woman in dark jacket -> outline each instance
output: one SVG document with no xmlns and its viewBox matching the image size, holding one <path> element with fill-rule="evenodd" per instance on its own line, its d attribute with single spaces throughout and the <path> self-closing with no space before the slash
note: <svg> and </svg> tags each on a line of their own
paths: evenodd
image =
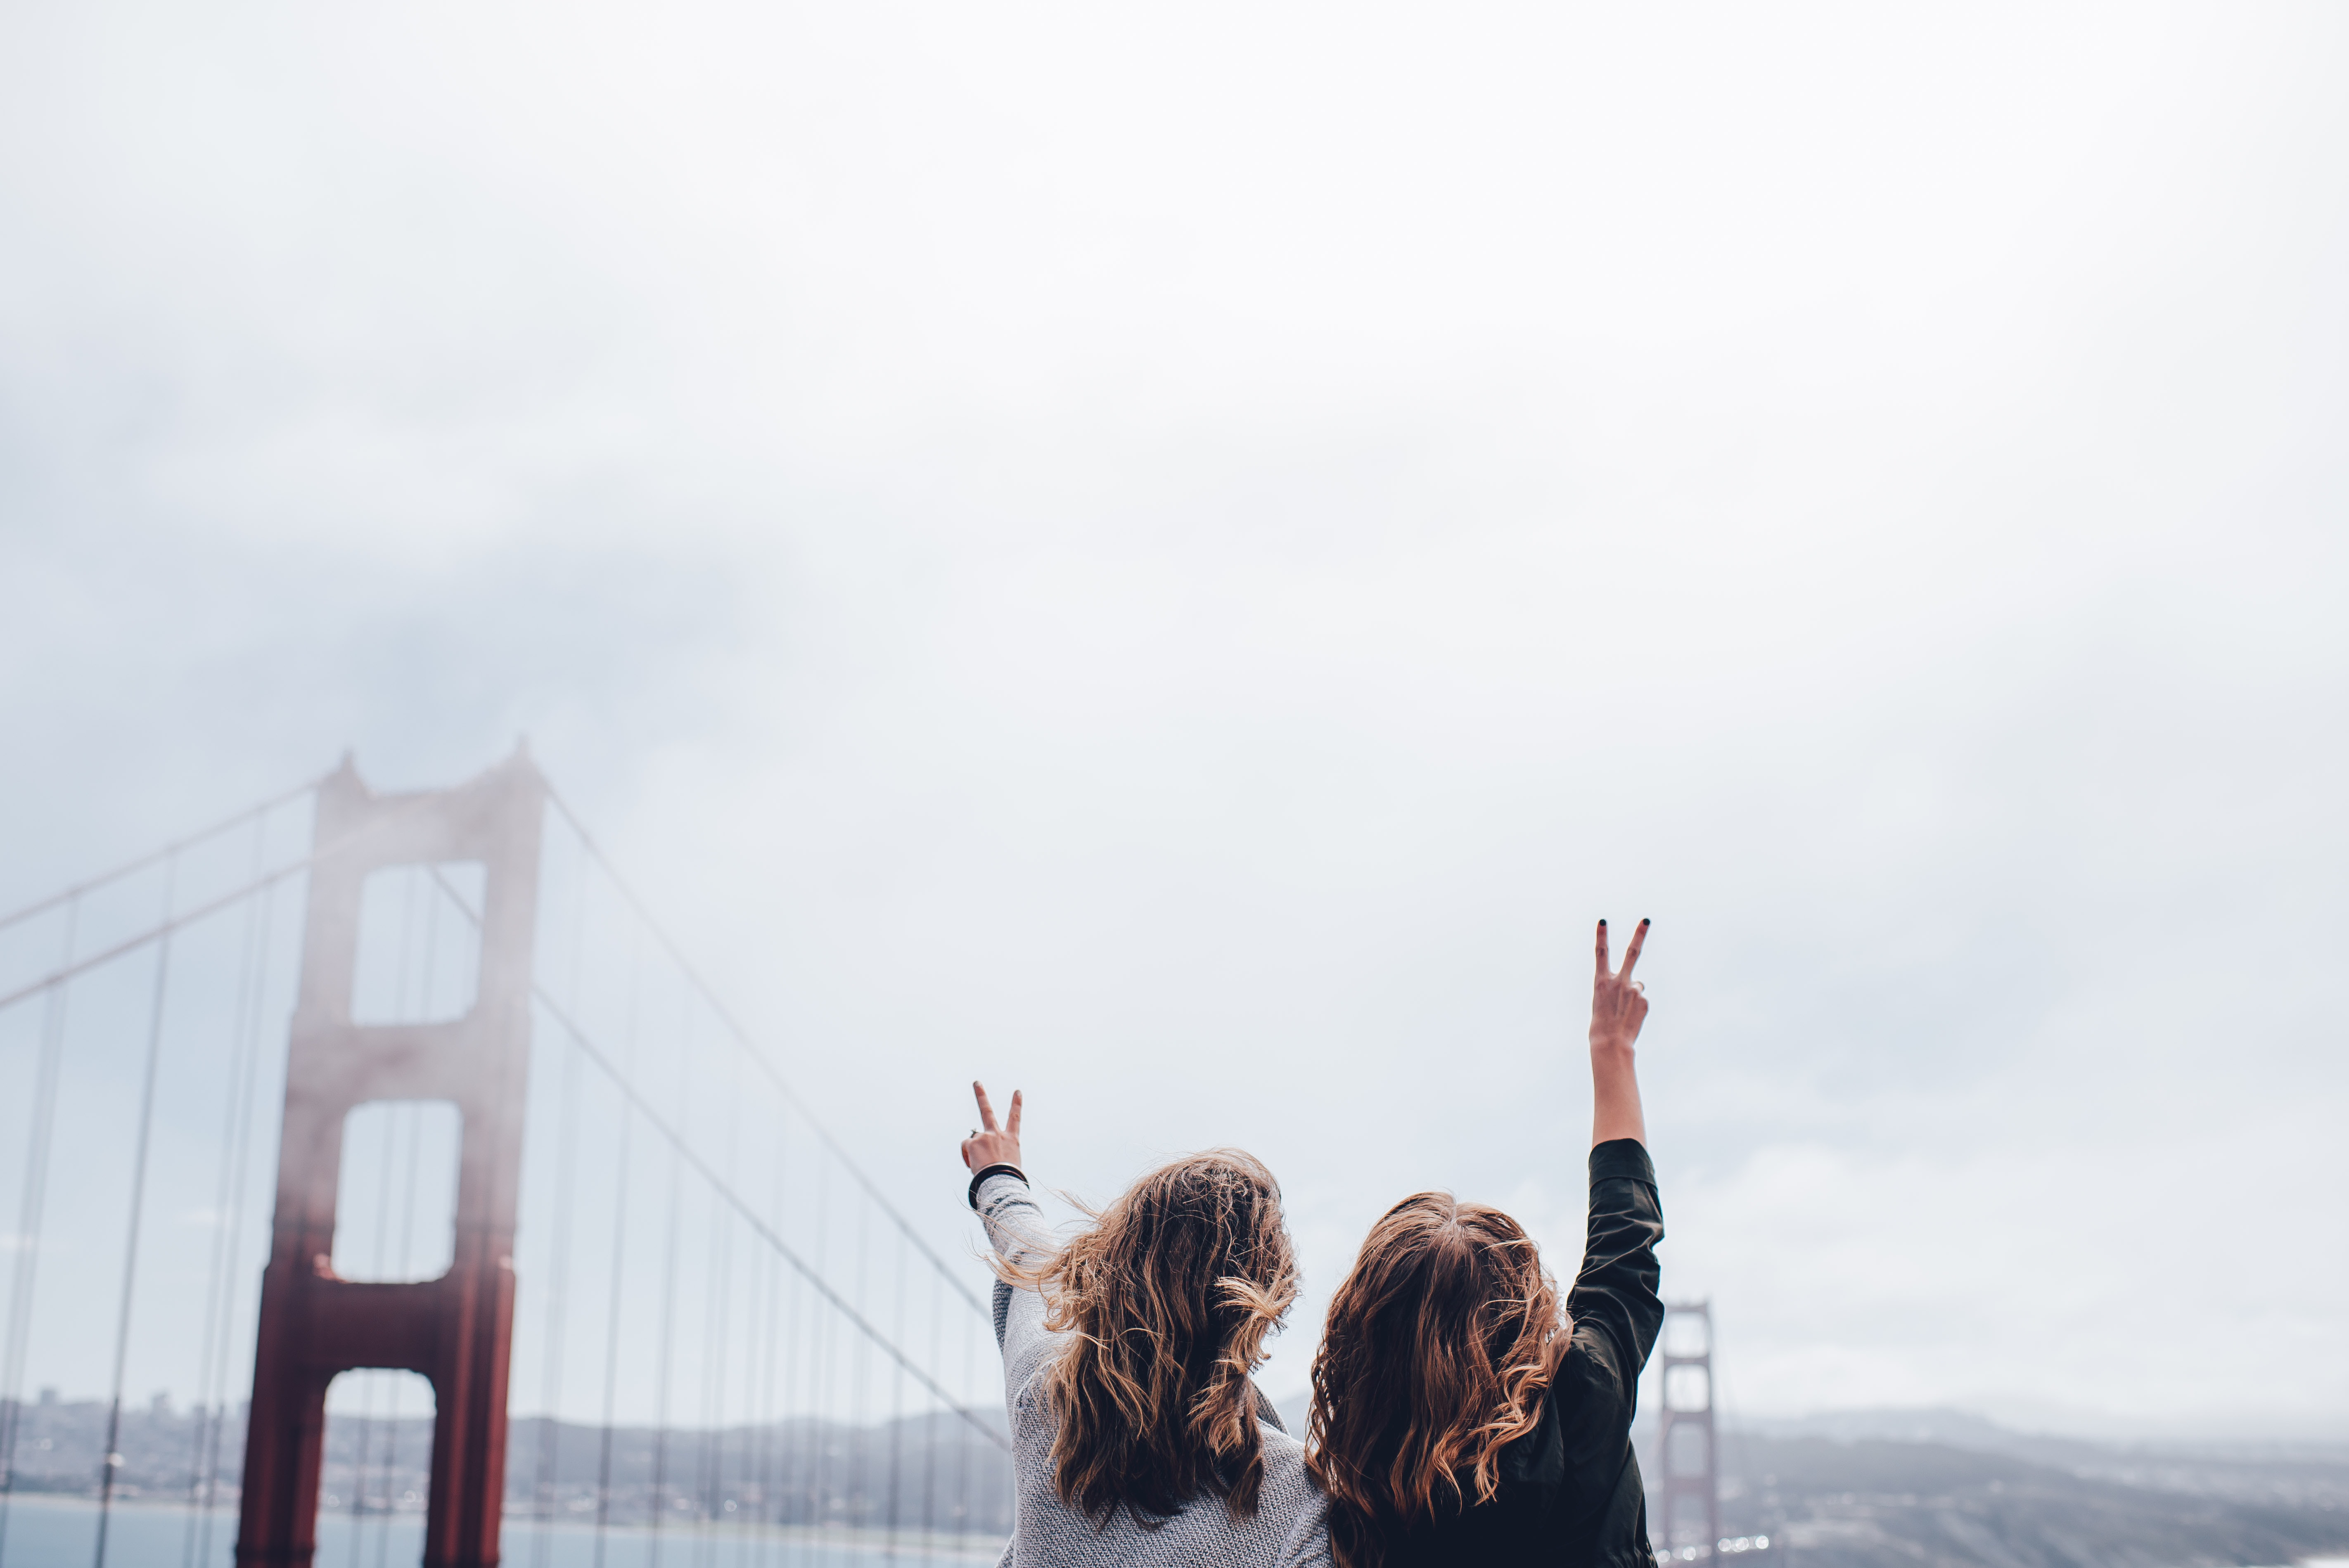
<svg viewBox="0 0 2349 1568">
<path fill-rule="evenodd" d="M 1650 923 L 1642 920 L 1618 974 L 1610 968 L 1606 923 L 1599 922 L 1590 1034 L 1595 1102 L 1588 1236 L 1582 1268 L 1564 1305 L 1532 1240 L 1503 1212 L 1433 1191 L 1404 1199 L 1376 1224 L 1333 1302 L 1314 1367 L 1309 1465 L 1329 1499 L 1330 1543 L 1340 1568 L 1433 1568 L 1436 1565 L 1579 1564 L 1651 1568 L 1642 1482 L 1629 1439 L 1638 1380 L 1662 1322 L 1654 1247 L 1663 1233 L 1635 1075 L 1634 1045 L 1648 1009 L 1643 986 L 1632 976 Z"/>
</svg>

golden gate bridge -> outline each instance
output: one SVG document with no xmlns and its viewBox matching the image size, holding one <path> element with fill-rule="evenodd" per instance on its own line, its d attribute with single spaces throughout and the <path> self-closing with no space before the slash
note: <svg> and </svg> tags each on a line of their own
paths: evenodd
<svg viewBox="0 0 2349 1568">
<path fill-rule="evenodd" d="M 378 793 L 352 764 L 0 918 L 0 1147 L 14 1220 L 0 1376 L 0 1568 L 171 1564 L 484 1565 L 525 1553 L 535 1568 L 989 1560 L 1009 1528 L 1009 1472 L 982 1267 L 929 1242 L 813 1115 L 777 1061 L 724 1005 L 524 752 L 453 789 Z M 186 1410 L 134 1392 L 161 1385 L 193 1391 Z"/>
</svg>

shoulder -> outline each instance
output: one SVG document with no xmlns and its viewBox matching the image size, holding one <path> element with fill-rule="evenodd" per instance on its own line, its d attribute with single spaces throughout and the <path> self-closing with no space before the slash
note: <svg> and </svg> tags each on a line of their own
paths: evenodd
<svg viewBox="0 0 2349 1568">
<path fill-rule="evenodd" d="M 1303 1444 L 1294 1436 L 1268 1425 L 1259 1424 L 1265 1470 L 1258 1518 L 1277 1537 L 1273 1568 L 1332 1568 L 1333 1560 L 1330 1550 L 1326 1497 L 1311 1480 Z"/>
<path fill-rule="evenodd" d="M 1259 1421 L 1260 1448 L 1268 1477 L 1278 1471 L 1283 1475 L 1307 1476 L 1305 1449 L 1299 1439 L 1279 1428 Z"/>
</svg>

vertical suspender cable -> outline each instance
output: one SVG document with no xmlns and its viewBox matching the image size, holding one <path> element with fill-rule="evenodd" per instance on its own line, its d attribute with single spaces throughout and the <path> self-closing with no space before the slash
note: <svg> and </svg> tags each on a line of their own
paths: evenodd
<svg viewBox="0 0 2349 1568">
<path fill-rule="evenodd" d="M 411 875 L 406 881 L 398 965 L 397 1015 L 408 1020 L 433 1016 L 438 945 L 439 902 L 426 877 Z M 405 1187 L 400 1217 L 397 1277 L 405 1281 L 416 1277 L 414 1252 L 419 1202 L 423 1103 L 409 1101 L 391 1115 L 405 1121 L 408 1139 Z M 377 1568 L 388 1568 L 403 1419 L 401 1408 L 407 1383 L 395 1376 L 389 1382 L 380 1483 L 383 1498 L 377 1532 Z M 396 1122 L 386 1119 L 386 1176 L 378 1256 L 388 1247 L 388 1203 Z M 422 960 L 419 973 L 410 960 L 409 944 L 419 896 L 422 902 Z M 353 1564 L 357 1568 L 362 1546 L 364 1520 L 355 1511 L 353 1526 Z M 355 1492 L 364 1501 L 366 1483 L 364 1450 L 356 1474 Z M 367 1407 L 372 1411 L 375 1387 L 370 1382 Z"/>
<path fill-rule="evenodd" d="M 738 1446 L 740 1498 L 733 1521 L 736 1527 L 731 1537 L 734 1568 L 748 1568 L 764 1494 L 761 1483 L 766 1447 L 762 1422 L 766 1412 L 762 1334 L 770 1259 L 762 1249 L 753 1249 L 747 1264 L 745 1314 L 743 1319 L 744 1359 L 742 1417 Z"/>
<path fill-rule="evenodd" d="M 398 1274 L 403 1280 L 415 1276 L 413 1253 L 419 1202 L 423 1104 L 410 1101 L 405 1108 L 409 1136 L 408 1176 L 401 1217 Z M 401 1426 L 400 1406 L 407 1384 L 396 1378 L 391 1382 L 382 1481 L 385 1501 L 378 1534 L 377 1568 L 388 1568 L 395 1472 Z M 357 1487 L 364 1493 L 365 1477 L 362 1470 Z M 428 958 L 427 985 L 429 991 L 429 965 Z M 388 1145 L 392 1133 L 387 1126 Z M 426 1485 L 429 1485 L 428 1463 Z"/>
<path fill-rule="evenodd" d="M 140 1118 L 131 1175 L 131 1199 L 116 1336 L 107 1438 L 101 1458 L 100 1496 L 93 1568 L 105 1568 L 115 1475 L 120 1464 L 117 1447 L 136 1279 L 136 1268 L 143 1212 L 143 1202 L 172 939 L 169 933 L 159 941 L 141 1094 Z M 171 921 L 176 881 L 177 855 L 165 861 L 164 922 Z"/>
<path fill-rule="evenodd" d="M 944 1412 L 933 1412 L 925 1418 L 924 1471 L 922 1516 L 926 1542 L 934 1546 L 937 1530 L 936 1505 L 936 1447 L 942 1431 L 947 1430 L 947 1423 L 940 1418 Z M 943 1278 L 933 1274 L 932 1283 L 930 1363 L 933 1367 L 940 1367 L 942 1358 L 941 1333 L 943 1325 Z"/>
<path fill-rule="evenodd" d="M 533 1550 L 535 1568 L 546 1568 L 552 1548 L 551 1524 L 554 1511 L 554 1485 L 559 1466 L 557 1412 L 560 1403 L 564 1347 L 565 1304 L 573 1210 L 573 1177 L 576 1143 L 577 1051 L 565 1050 L 559 1098 L 554 1205 L 547 1298 L 546 1342 L 541 1380 L 541 1421 L 535 1498 L 540 1518 Z"/>
<path fill-rule="evenodd" d="M 958 1441 L 957 1449 L 957 1491 L 955 1515 L 957 1532 L 966 1538 L 973 1532 L 973 1522 L 970 1516 L 970 1446 L 968 1441 Z M 963 1325 L 964 1372 L 961 1387 L 967 1398 L 975 1383 L 975 1326 L 967 1318 Z"/>
<path fill-rule="evenodd" d="M 851 1489 L 852 1506 L 867 1517 L 872 1511 L 870 1470 L 871 1435 L 862 1426 L 869 1411 L 870 1340 L 860 1335 L 855 1342 L 852 1385 L 851 1419 L 856 1433 L 851 1451 L 855 1478 Z M 868 1264 L 871 1232 L 870 1198 L 860 1198 L 856 1239 L 856 1305 L 860 1313 L 871 1320 Z"/>
<path fill-rule="evenodd" d="M 533 1568 L 547 1568 L 553 1543 L 552 1528 L 559 1475 L 559 1411 L 565 1346 L 567 1282 L 574 1212 L 574 1185 L 578 1122 L 576 1047 L 565 1047 L 559 1098 L 554 1233 L 548 1295 L 547 1346 L 542 1375 L 539 1470 L 535 1490 L 540 1520 L 533 1548 Z M 585 883 L 584 876 L 575 882 L 569 994 L 574 1011 L 579 1007 Z"/>
<path fill-rule="evenodd" d="M 363 1393 L 357 1451 L 351 1470 L 349 1568 L 360 1568 L 365 1542 L 365 1502 L 368 1464 L 375 1435 L 374 1411 L 378 1390 L 378 1378 L 362 1371 Z M 391 1197 L 395 1183 L 396 1131 L 388 1118 L 381 1121 L 382 1152 L 378 1169 L 373 1255 L 369 1266 L 376 1280 L 388 1279 L 391 1221 Z"/>
<path fill-rule="evenodd" d="M 667 1457 L 668 1429 L 668 1403 L 672 1366 L 678 1242 L 681 1218 L 683 1161 L 681 1148 L 672 1144 L 669 1202 L 665 1253 L 662 1316 L 658 1337 L 659 1359 L 657 1379 L 657 1422 L 654 1487 L 655 1500 L 648 1568 L 659 1568 L 662 1519 L 668 1510 L 667 1491 Z M 685 1052 L 678 1082 L 679 1121 L 683 1125 L 685 1110 L 690 1105 L 692 1057 Z"/>
<path fill-rule="evenodd" d="M 832 1502 L 827 1489 L 830 1475 L 833 1366 L 830 1351 L 830 1331 L 835 1313 L 827 1311 L 815 1313 L 811 1326 L 810 1368 L 812 1397 L 810 1438 L 812 1448 L 812 1506 L 819 1511 L 813 1522 L 821 1527 L 831 1524 Z M 829 1227 L 829 1167 L 820 1160 L 816 1171 L 816 1187 L 814 1269 L 819 1276 L 823 1275 Z M 817 1542 L 828 1543 L 828 1536 L 818 1535 Z"/>
<path fill-rule="evenodd" d="M 215 1387 L 215 1343 L 224 1336 L 226 1252 L 235 1196 L 233 1186 L 248 1060 L 248 1018 L 258 1004 L 254 993 L 264 894 L 246 903 L 230 1033 L 223 1122 L 212 1212 L 212 1236 L 209 1253 L 202 1334 L 199 1343 L 198 1388 L 189 1478 L 189 1511 L 183 1532 L 182 1568 L 194 1568 L 201 1508 L 205 1491 L 206 1453 L 221 1418 L 212 1408 L 216 1396 L 225 1398 Z M 267 817 L 256 817 L 251 878 L 258 878 L 263 869 Z"/>
<path fill-rule="evenodd" d="M 592 1568 L 605 1568 L 609 1524 L 617 1372 L 624 1292 L 630 1158 L 634 1116 L 634 1102 L 625 1093 L 620 1096 L 621 1128 L 616 1161 L 616 1201 L 599 1449 L 595 1538 Z M 640 953 L 635 940 L 630 941 L 624 1037 L 624 1076 L 632 1076 L 636 1054 Z M 582 1048 L 574 1037 L 566 1043 L 574 1055 Z"/>
<path fill-rule="evenodd" d="M 363 1390 L 358 1444 L 351 1472 L 349 1568 L 360 1568 L 365 1548 L 365 1507 L 368 1465 L 375 1437 L 375 1409 L 380 1384 L 377 1377 L 362 1372 Z M 426 1000 L 419 1005 L 411 997 L 411 944 L 416 919 L 416 899 L 422 879 L 412 875 L 401 879 L 402 897 L 394 968 L 391 1016 L 396 1021 L 410 1021 L 429 1008 L 429 981 L 425 987 Z M 372 1271 L 377 1280 L 388 1279 L 391 1230 L 391 1198 L 395 1184 L 396 1130 L 388 1115 L 382 1122 L 383 1152 L 379 1170 Z M 388 1448 L 396 1445 L 397 1403 L 389 1416 Z M 416 1161 L 412 1141 L 409 1175 L 411 1210 Z M 385 1478 L 388 1504 L 392 1457 L 387 1450 Z"/>
<path fill-rule="evenodd" d="M 208 1564 L 223 1431 L 226 1422 L 229 1357 L 240 1295 L 239 1266 L 247 1201 L 247 1186 L 264 1020 L 267 1006 L 276 889 L 274 884 L 260 894 L 262 912 L 253 1006 L 247 1016 L 242 1086 L 238 1091 L 239 1115 L 227 1224 L 222 1316 L 211 1374 L 217 1406 L 204 1463 L 200 1530 L 193 1560 L 194 1565 Z"/>
<path fill-rule="evenodd" d="M 67 1014 L 67 985 L 52 986 L 45 998 L 24 1183 L 21 1195 L 5 1348 L 0 1348 L 0 1565 L 5 1563 L 6 1536 L 15 1478 L 14 1459 L 21 1418 L 24 1366 L 29 1337 Z M 67 903 L 60 969 L 71 966 L 81 907 L 78 896 Z"/>
<path fill-rule="evenodd" d="M 791 1358 L 792 1336 L 786 1333 L 782 1293 L 786 1285 L 798 1295 L 797 1274 L 783 1274 L 780 1259 L 773 1259 L 779 1280 L 770 1307 L 770 1382 L 772 1387 L 781 1374 L 779 1396 L 770 1404 L 774 1429 L 770 1464 L 782 1479 L 769 1483 L 768 1501 L 761 1512 L 777 1527 L 786 1522 L 784 1511 L 790 1496 L 794 1450 L 787 1437 L 792 1392 L 795 1380 Z M 779 1227 L 784 1222 L 791 1144 L 779 1136 L 774 1154 L 776 1163 L 774 1211 Z M 770 1561 L 764 1539 L 760 1556 L 761 1568 Z M 786 1124 L 787 1118 L 778 1118 L 778 1126 Z"/>
<path fill-rule="evenodd" d="M 726 1219 L 723 1195 L 713 1188 L 704 1237 L 703 1326 L 699 1336 L 697 1435 L 692 1481 L 694 1537 L 690 1560 L 698 1568 L 704 1562 L 709 1542 L 709 1515 L 716 1502 L 711 1492 L 713 1427 L 712 1408 L 714 1349 L 720 1342 L 723 1330 L 721 1273 L 722 1229 Z M 691 998 L 688 993 L 681 1026 L 681 1050 L 689 1057 L 691 1051 Z M 690 1105 L 680 1110 L 678 1123 L 681 1130 L 691 1126 L 692 1112 Z"/>
<path fill-rule="evenodd" d="M 656 1426 L 649 1568 L 659 1568 L 662 1521 L 668 1509 L 667 1491 L 667 1459 L 669 1387 L 672 1361 L 678 1239 L 680 1223 L 681 1157 L 672 1150 L 669 1200 L 664 1250 L 662 1309 L 657 1341 L 658 1360 L 656 1385 Z"/>
<path fill-rule="evenodd" d="M 893 1363 L 888 1480 L 885 1496 L 886 1517 L 885 1554 L 893 1562 L 896 1555 L 904 1413 L 904 1376 L 902 1365 Z M 901 1236 L 896 1240 L 895 1295 L 896 1307 L 893 1336 L 899 1344 L 905 1343 L 905 1241 Z"/>
<path fill-rule="evenodd" d="M 769 1284 L 765 1298 L 766 1342 L 763 1367 L 761 1444 L 760 1452 L 757 1563 L 762 1566 L 769 1561 L 770 1525 L 779 1522 L 772 1516 L 777 1505 L 777 1489 L 772 1471 L 781 1439 L 782 1411 L 777 1402 L 781 1295 L 785 1280 L 782 1260 L 769 1253 L 765 1259 Z M 784 1191 L 785 1150 L 780 1144 L 772 1146 L 776 1176 L 773 1211 L 781 1225 Z"/>
<path fill-rule="evenodd" d="M 725 1446 L 725 1393 L 731 1326 L 731 1223 L 724 1194 L 733 1186 L 738 1172 L 740 1094 L 740 1054 L 732 1057 L 733 1078 L 726 1096 L 728 1130 L 723 1187 L 712 1186 L 709 1227 L 709 1271 L 716 1284 L 705 1310 L 706 1327 L 703 1352 L 703 1455 L 701 1543 L 695 1553 L 698 1563 L 714 1563 L 717 1542 L 709 1529 L 723 1519 Z"/>
<path fill-rule="evenodd" d="M 806 1350 L 812 1327 L 808 1286 L 795 1271 L 789 1278 L 791 1299 L 784 1328 L 784 1380 L 781 1404 L 786 1411 L 799 1409 L 783 1451 L 782 1466 L 793 1520 L 804 1529 L 813 1522 L 814 1471 L 818 1438 L 810 1405 L 813 1377 Z"/>
<path fill-rule="evenodd" d="M 693 1562 L 706 1565 L 715 1544 L 710 1531 L 722 1511 L 723 1430 L 723 1373 L 727 1336 L 730 1257 L 728 1221 L 722 1196 L 713 1191 L 708 1220 L 704 1315 L 705 1326 L 701 1346 L 701 1429 L 697 1451 L 695 1542 Z"/>
</svg>

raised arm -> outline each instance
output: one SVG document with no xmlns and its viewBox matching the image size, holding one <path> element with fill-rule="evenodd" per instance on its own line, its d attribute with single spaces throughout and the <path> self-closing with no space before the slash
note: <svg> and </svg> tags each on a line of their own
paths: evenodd
<svg viewBox="0 0 2349 1568">
<path fill-rule="evenodd" d="M 1634 1046 L 1649 1007 L 1642 985 L 1632 977 L 1651 923 L 1643 917 L 1629 944 L 1619 974 L 1610 968 L 1608 923 L 1600 919 L 1596 933 L 1596 969 L 1589 1029 L 1589 1041 L 1594 1093 L 1593 1147 L 1623 1139 L 1645 1142 L 1644 1123 L 1636 1072 Z"/>
<path fill-rule="evenodd" d="M 1021 1162 L 1019 1130 L 1024 1098 L 1015 1090 L 1005 1124 L 999 1126 L 984 1085 L 972 1083 L 980 1124 L 961 1145 L 961 1156 L 972 1174 L 968 1191 L 970 1206 L 979 1214 L 994 1251 L 1008 1264 L 1019 1264 L 1050 1244 L 1043 1232 L 1041 1212 L 1030 1194 Z M 1033 1289 L 1016 1291 L 999 1275 L 992 1286 L 992 1317 L 997 1341 L 1006 1358 L 1008 1406 L 1017 1425 L 1017 1398 L 1047 1336 L 1040 1299 Z"/>
<path fill-rule="evenodd" d="M 1568 1472 L 1585 1511 L 1639 1505 L 1638 1469 L 1626 1463 L 1639 1378 L 1656 1340 L 1663 1315 L 1656 1247 L 1664 1233 L 1653 1168 L 1644 1146 L 1644 1128 L 1633 1051 L 1648 1007 L 1644 992 L 1633 974 L 1650 923 L 1643 919 L 1630 940 L 1619 975 L 1610 968 L 1607 923 L 1599 923 L 1589 1037 L 1594 1087 L 1594 1121 L 1587 1241 L 1582 1264 L 1567 1303 L 1571 1353 L 1562 1357 L 1553 1394 L 1566 1418 L 1562 1428 Z"/>
</svg>

